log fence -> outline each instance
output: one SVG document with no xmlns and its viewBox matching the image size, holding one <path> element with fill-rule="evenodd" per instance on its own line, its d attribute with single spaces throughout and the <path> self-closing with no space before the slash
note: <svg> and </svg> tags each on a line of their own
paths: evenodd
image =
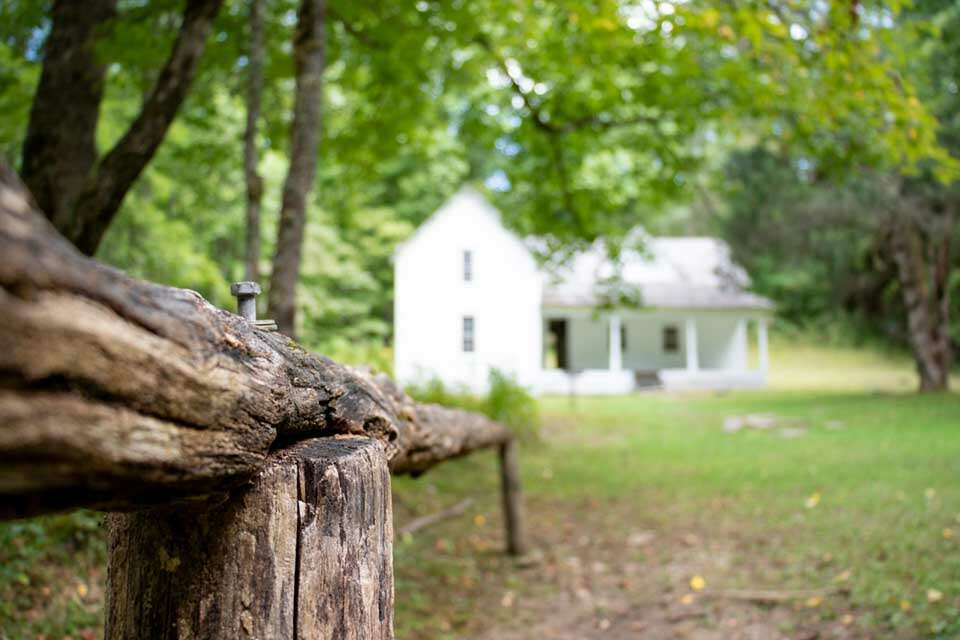
<svg viewBox="0 0 960 640">
<path fill-rule="evenodd" d="M 347 367 L 306 351 L 287 337 L 259 327 L 247 301 L 243 317 L 215 308 L 196 293 L 137 280 L 80 254 L 50 226 L 12 170 L 0 164 L 0 298 L 5 320 L 0 336 L 0 518 L 15 518 L 80 507 L 106 510 L 109 546 L 106 633 L 108 639 L 272 638 L 378 640 L 393 638 L 393 533 L 390 474 L 421 474 L 438 463 L 482 449 L 498 450 L 507 552 L 518 555 L 525 553 L 516 443 L 504 426 L 475 413 L 415 402 L 386 377 Z M 237 292 L 248 297 L 252 288 L 243 285 Z"/>
</svg>

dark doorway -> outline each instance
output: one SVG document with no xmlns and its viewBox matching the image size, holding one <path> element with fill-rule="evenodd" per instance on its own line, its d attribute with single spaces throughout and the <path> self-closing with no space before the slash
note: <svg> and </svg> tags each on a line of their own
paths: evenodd
<svg viewBox="0 0 960 640">
<path fill-rule="evenodd" d="M 548 321 L 546 338 L 545 359 L 544 366 L 547 368 L 553 368 L 565 370 L 569 370 L 569 365 L 567 345 L 567 331 L 568 323 L 566 319 L 551 319 Z"/>
</svg>

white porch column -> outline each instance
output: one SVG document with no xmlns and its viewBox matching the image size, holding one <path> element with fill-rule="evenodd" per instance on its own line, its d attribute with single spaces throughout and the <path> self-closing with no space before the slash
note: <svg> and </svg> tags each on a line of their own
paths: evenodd
<svg viewBox="0 0 960 640">
<path fill-rule="evenodd" d="M 621 317 L 615 314 L 610 316 L 609 321 L 609 370 L 614 371 L 618 371 L 622 370 L 622 354 L 621 331 Z"/>
<path fill-rule="evenodd" d="M 744 371 L 748 369 L 748 356 L 749 352 L 747 318 L 739 318 L 736 324 L 734 340 L 735 340 L 735 367 L 739 370 Z"/>
<path fill-rule="evenodd" d="M 760 371 L 765 375 L 767 373 L 769 366 L 768 344 L 767 323 L 767 318 L 760 318 L 757 322 L 758 352 L 759 366 Z"/>
<path fill-rule="evenodd" d="M 699 370 L 698 345 L 698 340 L 696 322 L 694 317 L 687 317 L 685 325 L 686 368 L 688 372 L 694 372 Z"/>
</svg>

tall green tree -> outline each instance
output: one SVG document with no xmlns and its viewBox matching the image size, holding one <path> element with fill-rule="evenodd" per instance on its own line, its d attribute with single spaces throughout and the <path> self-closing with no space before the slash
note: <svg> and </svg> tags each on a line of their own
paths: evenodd
<svg viewBox="0 0 960 640">
<path fill-rule="evenodd" d="M 474 53 L 470 60 L 490 81 L 476 84 L 461 124 L 464 138 L 489 149 L 488 162 L 506 178 L 501 204 L 521 231 L 545 235 L 560 245 L 583 238 L 615 237 L 651 217 L 673 199 L 689 195 L 688 186 L 714 141 L 735 129 L 749 136 L 773 136 L 816 159 L 825 172 L 839 173 L 867 160 L 910 167 L 923 160 L 947 161 L 934 136 L 935 122 L 892 57 L 898 35 L 881 17 L 895 14 L 899 7 L 886 3 L 862 3 L 852 15 L 845 4 L 805 8 L 787 3 L 746 2 L 626 4 L 618 2 L 533 3 L 531 7 L 493 0 L 474 4 L 450 18 L 464 24 L 462 37 Z M 497 15 L 500 19 L 484 20 L 482 15 Z"/>
<path fill-rule="evenodd" d="M 865 151 L 850 171 L 832 173 L 831 156 L 819 156 L 772 138 L 748 154 L 735 155 L 728 167 L 732 188 L 728 193 L 731 208 L 721 227 L 745 263 L 752 266 L 758 283 L 797 316 L 799 302 L 810 316 L 831 312 L 840 303 L 866 317 L 874 327 L 896 332 L 912 350 L 922 391 L 947 390 L 953 358 L 955 304 L 951 294 L 956 285 L 958 260 L 955 252 L 960 196 L 952 169 L 959 152 L 957 123 L 960 116 L 955 80 L 960 58 L 955 40 L 960 31 L 960 16 L 954 6 L 922 2 L 900 18 L 899 49 L 912 55 L 902 58 L 894 69 L 917 89 L 906 105 L 915 110 L 924 102 L 940 125 L 934 129 L 940 146 L 935 157 L 918 163 L 891 162 L 868 136 L 856 141 Z M 844 150 L 854 140 L 847 131 L 816 131 L 819 147 Z"/>
</svg>

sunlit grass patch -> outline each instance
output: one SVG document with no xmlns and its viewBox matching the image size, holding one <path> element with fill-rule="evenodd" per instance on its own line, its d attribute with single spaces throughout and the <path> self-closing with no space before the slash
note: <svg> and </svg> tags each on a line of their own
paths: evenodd
<svg viewBox="0 0 960 640">
<path fill-rule="evenodd" d="M 841 390 L 875 392 L 914 391 L 917 385 L 917 377 L 913 363 L 908 353 L 838 346 L 815 342 L 809 337 L 799 338 L 775 335 L 770 348 L 770 372 L 769 381 L 771 388 L 785 390 Z"/>
</svg>

